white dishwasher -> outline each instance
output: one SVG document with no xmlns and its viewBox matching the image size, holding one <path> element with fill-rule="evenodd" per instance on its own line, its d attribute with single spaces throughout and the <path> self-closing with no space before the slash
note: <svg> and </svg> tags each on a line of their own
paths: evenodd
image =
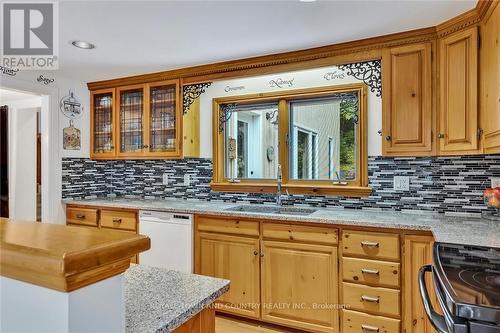
<svg viewBox="0 0 500 333">
<path fill-rule="evenodd" d="M 139 254 L 139 264 L 164 268 L 191 273 L 193 272 L 193 216 L 189 214 L 151 211 L 140 211 L 139 216 L 139 233 L 148 236 L 151 240 L 151 249 Z"/>
</svg>

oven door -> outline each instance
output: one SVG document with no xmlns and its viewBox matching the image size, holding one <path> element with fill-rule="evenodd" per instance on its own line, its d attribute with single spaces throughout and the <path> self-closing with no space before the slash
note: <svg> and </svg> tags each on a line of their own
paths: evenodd
<svg viewBox="0 0 500 333">
<path fill-rule="evenodd" d="M 454 317 L 450 312 L 446 305 L 446 300 L 441 286 L 438 277 L 433 274 L 434 289 L 441 309 L 444 315 L 441 315 L 435 311 L 432 305 L 428 290 L 426 285 L 425 278 L 426 273 L 433 273 L 433 269 L 432 265 L 424 265 L 419 272 L 419 288 L 425 311 L 431 323 L 439 333 L 469 333 L 468 324 L 466 321 L 461 318 Z"/>
</svg>

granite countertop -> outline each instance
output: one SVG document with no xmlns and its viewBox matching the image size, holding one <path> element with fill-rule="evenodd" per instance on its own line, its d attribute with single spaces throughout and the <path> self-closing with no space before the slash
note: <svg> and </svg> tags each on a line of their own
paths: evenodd
<svg viewBox="0 0 500 333">
<path fill-rule="evenodd" d="M 246 217 L 266 219 L 272 219 L 278 221 L 297 221 L 305 223 L 318 223 L 336 225 L 361 226 L 390 229 L 404 229 L 409 230 L 432 231 L 436 241 L 477 246 L 487 246 L 500 248 L 500 222 L 481 218 L 446 216 L 442 214 L 415 212 L 401 212 L 358 210 L 354 210 L 338 208 L 319 208 L 312 214 L 305 216 L 289 214 L 271 214 L 260 212 L 227 211 L 227 210 L 244 204 L 240 203 L 229 203 L 210 201 L 175 199 L 142 199 L 120 198 L 106 198 L 102 199 L 70 200 L 63 202 L 83 205 L 138 209 L 197 214 L 207 214 L 234 217 Z M 265 205 L 254 205 L 263 207 Z"/>
<path fill-rule="evenodd" d="M 139 265 L 134 265 L 125 272 L 125 297 L 126 331 L 131 333 L 146 332 L 171 332 L 190 319 L 206 307 L 213 303 L 216 299 L 229 290 L 229 281 L 221 279 L 203 276 L 158 268 Z"/>
</svg>

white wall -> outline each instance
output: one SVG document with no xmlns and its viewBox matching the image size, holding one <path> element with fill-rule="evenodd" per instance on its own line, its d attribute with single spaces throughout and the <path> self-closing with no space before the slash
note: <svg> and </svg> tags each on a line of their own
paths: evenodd
<svg viewBox="0 0 500 333">
<path fill-rule="evenodd" d="M 2 87 L 44 95 L 42 99 L 42 114 L 41 118 L 42 138 L 42 198 L 48 198 L 47 208 L 42 211 L 42 218 L 44 222 L 65 223 L 65 216 L 63 206 L 61 202 L 61 157 L 89 157 L 89 147 L 90 143 L 89 134 L 89 93 L 85 82 L 67 79 L 58 75 L 58 71 L 20 71 L 13 77 L 6 75 L 1 75 L 0 87 Z M 63 128 L 69 126 L 69 120 L 60 111 L 59 104 L 61 99 L 68 94 L 70 88 L 74 93 L 76 98 L 82 102 L 84 110 L 82 117 L 75 120 L 74 126 L 81 130 L 82 150 L 70 151 L 63 150 Z M 41 75 L 55 80 L 51 84 L 46 85 L 36 79 Z M 44 174 L 44 170 L 48 170 L 48 174 Z"/>
<path fill-rule="evenodd" d="M 336 66 L 329 66 L 315 69 L 252 77 L 218 81 L 214 82 L 200 97 L 200 139 L 200 157 L 212 158 L 212 100 L 219 97 L 234 96 L 264 92 L 281 91 L 306 88 L 355 83 L 363 82 L 348 75 Z M 375 93 L 369 91 L 368 96 L 368 156 L 380 156 L 382 152 L 382 141 L 378 132 L 382 126 L 382 102 L 381 97 L 377 97 Z M 285 84 L 281 88 L 271 87 L 271 80 L 292 80 L 292 87 Z M 335 73 L 332 80 L 325 79 L 325 73 Z"/>
</svg>

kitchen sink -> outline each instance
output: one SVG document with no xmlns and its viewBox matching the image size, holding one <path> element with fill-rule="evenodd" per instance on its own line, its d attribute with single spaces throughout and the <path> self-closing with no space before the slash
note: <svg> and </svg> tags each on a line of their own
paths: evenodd
<svg viewBox="0 0 500 333">
<path fill-rule="evenodd" d="M 297 215 L 306 216 L 316 212 L 316 209 L 310 208 L 289 207 L 262 205 L 242 205 L 240 206 L 233 207 L 226 209 L 226 211 L 243 212 L 270 214 Z"/>
</svg>

